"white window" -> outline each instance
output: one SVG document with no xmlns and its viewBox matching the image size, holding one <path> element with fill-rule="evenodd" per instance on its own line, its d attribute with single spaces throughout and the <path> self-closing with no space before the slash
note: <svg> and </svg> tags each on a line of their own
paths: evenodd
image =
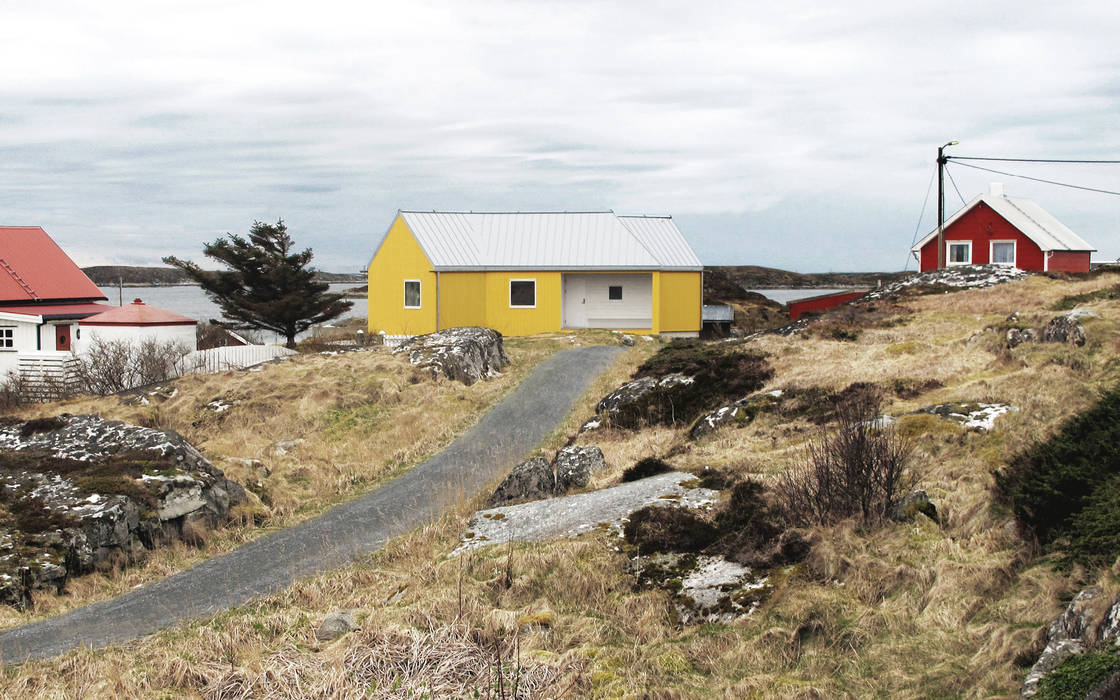
<svg viewBox="0 0 1120 700">
<path fill-rule="evenodd" d="M 1009 265 L 1014 266 L 1016 262 L 1016 241 L 992 241 L 990 251 L 990 262 L 993 264 Z"/>
<path fill-rule="evenodd" d="M 415 309 L 421 308 L 421 284 L 420 280 L 404 280 L 404 308 Z"/>
<path fill-rule="evenodd" d="M 0 328 L 0 349 L 10 349 L 14 348 L 14 328 L 10 327 Z"/>
<path fill-rule="evenodd" d="M 620 285 L 609 285 L 608 288 L 608 300 L 623 300 L 623 287 Z"/>
<path fill-rule="evenodd" d="M 512 308 L 536 308 L 536 279 L 511 279 L 509 283 L 509 306 Z"/>
<path fill-rule="evenodd" d="M 971 264 L 972 260 L 971 250 L 972 244 L 968 241 L 951 241 L 947 243 L 948 251 L 948 258 L 947 263 L 950 265 L 956 265 Z"/>
</svg>

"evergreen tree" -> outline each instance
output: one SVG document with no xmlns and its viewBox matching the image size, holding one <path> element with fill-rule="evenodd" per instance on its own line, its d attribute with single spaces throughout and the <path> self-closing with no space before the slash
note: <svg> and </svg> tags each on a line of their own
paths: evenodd
<svg viewBox="0 0 1120 700">
<path fill-rule="evenodd" d="M 199 284 L 212 300 L 220 306 L 225 317 L 245 326 L 269 330 L 285 336 L 287 348 L 295 348 L 295 336 L 313 325 L 336 318 L 352 307 L 352 302 L 343 300 L 341 295 L 326 293 L 330 285 L 315 280 L 315 269 L 307 267 L 312 258 L 311 248 L 298 252 L 292 252 L 293 243 L 281 219 L 274 226 L 255 220 L 247 238 L 232 234 L 204 246 L 204 255 L 224 264 L 229 270 L 204 271 L 191 261 L 184 261 L 171 256 L 163 258 L 164 263 L 180 269 Z"/>
</svg>

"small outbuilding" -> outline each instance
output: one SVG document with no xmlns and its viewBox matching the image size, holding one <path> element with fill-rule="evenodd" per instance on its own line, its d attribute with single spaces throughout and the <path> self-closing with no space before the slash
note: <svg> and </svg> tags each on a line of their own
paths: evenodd
<svg viewBox="0 0 1120 700">
<path fill-rule="evenodd" d="M 1001 184 L 993 182 L 989 192 L 974 199 L 943 223 L 944 255 L 945 265 L 996 264 L 1012 266 L 1023 270 L 1077 273 L 1090 271 L 1090 254 L 1096 249 L 1031 200 L 1006 197 Z M 919 261 L 920 271 L 936 270 L 938 266 L 938 232 L 936 228 L 912 247 L 911 251 Z"/>
<path fill-rule="evenodd" d="M 103 311 L 80 321 L 80 329 L 83 333 L 80 341 L 75 343 L 74 351 L 79 354 L 87 350 L 96 339 L 106 342 L 120 341 L 131 342 L 141 342 L 150 341 L 161 344 L 171 343 L 188 351 L 196 350 L 196 320 L 176 313 L 147 305 L 138 297 L 130 305 L 110 307 Z"/>
<path fill-rule="evenodd" d="M 609 329 L 676 336 L 697 336 L 701 328 L 702 264 L 670 217 L 620 216 L 612 212 L 479 213 L 399 211 L 380 241 L 368 266 L 369 331 L 390 336 L 412 336 L 458 326 L 485 326 L 513 336 L 587 328 Z"/>
</svg>

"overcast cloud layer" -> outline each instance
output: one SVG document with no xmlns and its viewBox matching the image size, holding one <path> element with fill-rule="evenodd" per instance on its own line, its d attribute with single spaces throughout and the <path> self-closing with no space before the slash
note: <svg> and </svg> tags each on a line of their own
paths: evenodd
<svg viewBox="0 0 1120 700">
<path fill-rule="evenodd" d="M 228 231 L 245 233 L 252 221 L 284 219 L 298 244 L 312 246 L 322 269 L 352 272 L 364 267 L 396 210 L 601 210 L 672 215 L 706 264 L 755 264 L 807 271 L 902 269 L 942 142 L 961 140 L 950 152 L 969 155 L 1120 159 L 1120 6 L 1110 2 L 1024 3 L 932 3 L 886 11 L 884 3 L 525 2 L 287 3 L 184 2 L 26 3 L 0 2 L 0 224 L 43 225 L 80 264 L 155 264 L 167 253 L 202 261 L 201 245 Z M 949 214 L 992 181 L 1003 181 L 1009 195 L 1033 198 L 1101 250 L 1093 259 L 1120 257 L 1120 197 L 1064 189 L 951 165 L 946 198 Z M 998 169 L 1120 192 L 1120 166 L 994 165 Z M 920 233 L 934 227 L 935 203 L 931 194 Z"/>
</svg>

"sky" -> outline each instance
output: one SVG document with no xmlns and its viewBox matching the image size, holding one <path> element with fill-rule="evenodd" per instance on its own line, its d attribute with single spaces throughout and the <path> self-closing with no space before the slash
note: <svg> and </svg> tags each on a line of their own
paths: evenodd
<svg viewBox="0 0 1120 700">
<path fill-rule="evenodd" d="M 284 220 L 298 246 L 314 248 L 316 266 L 329 271 L 363 270 L 398 209 L 498 211 L 614 211 L 620 214 L 670 214 L 705 264 L 760 265 L 809 272 L 913 269 L 910 242 L 936 226 L 936 147 L 957 139 L 949 154 L 976 156 L 1120 160 L 1120 3 L 1082 2 L 788 2 L 491 2 L 211 2 L 71 2 L 0 0 L 0 225 L 42 225 L 79 264 L 153 265 L 169 253 L 207 265 L 201 246 L 229 232 L 245 234 L 254 220 Z M 998 181 L 1010 195 L 1033 199 L 1098 248 L 1095 261 L 1120 258 L 1120 198 L 965 168 L 961 160 L 946 169 L 946 216 Z M 1120 192 L 1120 165 L 1054 165 L 969 162 L 1005 172 Z"/>
</svg>

